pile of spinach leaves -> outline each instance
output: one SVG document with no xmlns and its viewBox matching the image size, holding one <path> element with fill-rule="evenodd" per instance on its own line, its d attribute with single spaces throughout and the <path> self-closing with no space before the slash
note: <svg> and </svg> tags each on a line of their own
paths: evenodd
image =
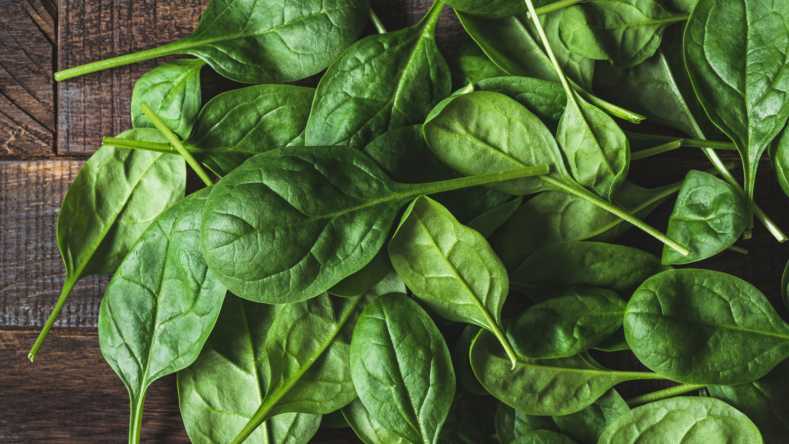
<svg viewBox="0 0 789 444">
<path fill-rule="evenodd" d="M 33 361 L 77 281 L 90 274 L 114 274 L 101 305 L 98 327 L 102 354 L 130 391 L 130 444 L 140 441 L 146 389 L 162 376 L 177 372 L 180 407 L 187 432 L 194 443 L 306 444 L 320 427 L 350 427 L 365 444 L 474 444 L 683 442 L 784 444 L 789 433 L 789 327 L 759 290 L 735 276 L 708 270 L 677 267 L 731 250 L 748 254 L 736 241 L 750 238 L 755 215 L 781 243 L 787 237 L 753 201 L 756 166 L 768 150 L 781 187 L 789 193 L 789 137 L 784 129 L 789 118 L 789 0 L 447 0 L 473 41 L 444 58 L 434 39 L 444 3 L 436 0 L 416 25 L 388 33 L 367 0 L 211 0 L 193 34 L 161 47 L 55 73 L 56 81 L 171 53 L 197 56 L 162 64 L 138 79 L 131 101 L 131 130 L 105 140 L 65 195 L 57 226 L 57 241 L 67 271 L 62 293 L 29 357 Z M 627 180 L 631 162 L 682 147 L 700 147 L 713 165 L 707 172 L 690 170 L 683 181 L 647 190 Z M 229 79 L 253 85 L 221 94 L 202 106 L 200 71 L 207 65 Z M 662 258 L 615 242 L 634 225 L 663 244 Z M 648 379 L 681 384 L 625 400 L 615 386 Z M 678 139 L 624 131 L 620 123 L 646 120 L 686 133 Z M 643 372 L 603 367 L 594 357 L 609 352 L 628 353 L 646 366 Z M 715 149 L 736 149 L 742 157 L 745 181 L 738 183 Z M 665 234 L 641 220 L 669 200 L 674 203 Z M 284 85 L 325 70 L 316 88 Z M 187 168 L 194 171 L 206 187 L 187 194 Z M 379 33 L 357 40 L 368 16 Z M 789 270 L 780 282 L 785 301 L 789 279 Z"/>
</svg>

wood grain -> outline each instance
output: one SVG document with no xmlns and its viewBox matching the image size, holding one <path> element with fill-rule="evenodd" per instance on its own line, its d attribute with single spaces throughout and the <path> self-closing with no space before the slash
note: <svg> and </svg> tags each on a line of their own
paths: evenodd
<svg viewBox="0 0 789 444">
<path fill-rule="evenodd" d="M 0 16 L 0 97 L 0 156 L 50 156 L 54 155 L 55 113 L 52 73 L 55 36 L 55 21 L 40 0 L 16 0 L 0 2 L 2 12 Z"/>
</svg>

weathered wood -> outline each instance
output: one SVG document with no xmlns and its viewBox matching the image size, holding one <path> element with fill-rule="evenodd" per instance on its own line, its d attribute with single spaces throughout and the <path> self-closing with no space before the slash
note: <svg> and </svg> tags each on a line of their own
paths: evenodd
<svg viewBox="0 0 789 444">
<path fill-rule="evenodd" d="M 66 331 L 55 329 L 48 339 L 49 349 L 32 364 L 26 359 L 27 352 L 35 340 L 37 332 L 15 331 L 0 331 L 0 360 L 3 364 L 0 374 L 0 403 L 0 440 L 4 443 L 69 443 L 127 443 L 129 415 L 128 393 L 123 384 L 101 355 L 96 331 Z M 142 443 L 190 443 L 179 414 L 175 374 L 158 380 L 148 389 L 142 428 Z M 323 444 L 340 444 L 361 443 L 350 429 L 335 430 L 321 429 L 312 442 Z"/>
<path fill-rule="evenodd" d="M 40 0 L 7 0 L 2 2 L 0 18 L 0 99 L 0 155 L 24 156 L 54 156 L 55 111 L 52 73 L 55 36 L 55 21 Z"/>
</svg>

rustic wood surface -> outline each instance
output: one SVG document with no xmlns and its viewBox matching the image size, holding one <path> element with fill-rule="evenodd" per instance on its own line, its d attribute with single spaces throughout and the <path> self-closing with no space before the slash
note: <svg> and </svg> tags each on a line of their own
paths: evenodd
<svg viewBox="0 0 789 444">
<path fill-rule="evenodd" d="M 130 94 L 138 77 L 164 60 L 154 60 L 52 84 L 51 71 L 153 47 L 188 34 L 195 26 L 206 0 L 58 0 L 0 0 L 0 133 L 0 271 L 0 411 L 0 442 L 35 443 L 127 442 L 128 396 L 122 383 L 101 357 L 96 330 L 98 307 L 109 276 L 86 277 L 77 286 L 34 365 L 25 357 L 57 298 L 65 275 L 56 242 L 55 226 L 62 197 L 88 155 L 99 147 L 101 137 L 113 135 L 129 128 Z M 739 243 L 752 251 L 747 257 L 729 251 L 692 266 L 720 270 L 747 280 L 765 293 L 784 319 L 789 320 L 789 313 L 780 301 L 780 279 L 789 254 L 758 222 L 752 240 Z M 148 390 L 142 442 L 188 443 L 178 410 L 174 375 L 157 382 Z M 681 180 L 689 169 L 708 169 L 710 165 L 698 149 L 688 149 L 633 163 L 629 179 L 642 186 L 657 186 Z M 789 200 L 777 184 L 768 160 L 762 161 L 757 182 L 757 200 L 780 227 L 789 232 Z M 373 0 L 373 5 L 388 30 L 395 30 L 416 23 L 430 6 L 430 0 Z M 447 55 L 469 40 L 450 8 L 443 10 L 436 36 L 442 52 Z M 637 229 L 629 231 L 620 242 L 660 255 L 663 246 Z M 350 430 L 322 429 L 311 442 L 319 444 L 360 443 Z M 223 80 L 209 69 L 203 69 L 204 101 L 223 91 L 240 86 Z M 630 353 L 594 354 L 612 369 L 633 370 L 642 368 Z M 617 387 L 628 398 L 661 387 L 661 383 L 633 382 Z M 664 232 L 672 205 L 665 204 L 645 220 Z M 297 83 L 314 87 L 319 75 Z M 639 130 L 666 132 L 643 124 Z M 727 158 L 737 161 L 737 156 L 727 152 Z M 375 32 L 368 24 L 365 35 Z"/>
</svg>

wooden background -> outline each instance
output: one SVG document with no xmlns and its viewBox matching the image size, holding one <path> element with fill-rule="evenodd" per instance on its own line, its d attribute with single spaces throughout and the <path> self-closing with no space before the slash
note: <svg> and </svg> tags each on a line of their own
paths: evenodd
<svg viewBox="0 0 789 444">
<path fill-rule="evenodd" d="M 207 0 L 0 0 L 0 272 L 0 443 L 42 443 L 127 442 L 128 398 L 125 388 L 100 355 L 96 328 L 98 307 L 109 276 L 88 277 L 79 283 L 33 365 L 25 358 L 57 298 L 64 279 L 64 271 L 56 243 L 55 223 L 63 195 L 89 154 L 97 149 L 103 136 L 112 136 L 130 128 L 130 96 L 136 79 L 163 60 L 152 60 L 53 84 L 52 71 L 152 47 L 187 35 L 195 26 Z M 752 240 L 739 243 L 752 251 L 746 257 L 729 251 L 693 266 L 728 272 L 751 282 L 766 294 L 785 320 L 789 314 L 780 301 L 780 280 L 789 252 L 758 224 Z M 143 442 L 188 443 L 178 410 L 174 375 L 156 382 L 148 391 L 143 427 Z M 681 180 L 690 168 L 706 169 L 711 167 L 699 149 L 688 149 L 633 163 L 629 179 L 637 184 L 650 187 Z M 781 228 L 789 232 L 789 199 L 778 186 L 766 158 L 760 165 L 756 195 L 759 203 Z M 430 5 L 430 0 L 373 0 L 373 6 L 390 31 L 416 23 Z M 447 55 L 469 40 L 450 8 L 444 8 L 436 35 L 441 52 Z M 312 443 L 359 443 L 350 429 L 321 429 Z M 660 255 L 663 246 L 644 234 L 631 229 L 621 242 Z M 624 353 L 595 355 L 606 365 L 620 369 L 640 369 L 632 355 Z M 207 67 L 203 71 L 205 99 L 234 86 L 222 80 Z M 659 382 L 626 383 L 618 388 L 626 398 L 662 387 Z M 672 205 L 664 205 L 646 220 L 664 232 Z M 672 133 L 644 123 L 639 130 Z M 299 83 L 315 86 L 316 76 Z M 723 157 L 738 160 L 730 152 Z M 374 33 L 369 24 L 364 34 Z"/>
</svg>

